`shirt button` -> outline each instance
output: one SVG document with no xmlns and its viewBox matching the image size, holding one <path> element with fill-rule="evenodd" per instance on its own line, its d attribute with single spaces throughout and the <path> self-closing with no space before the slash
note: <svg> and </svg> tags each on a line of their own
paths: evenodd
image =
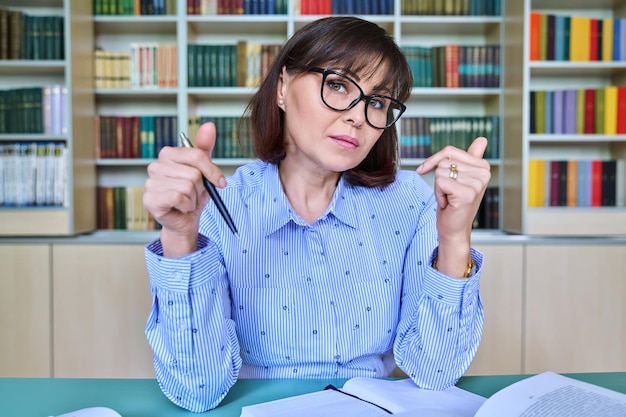
<svg viewBox="0 0 626 417">
<path fill-rule="evenodd" d="M 183 279 L 184 278 L 182 273 L 178 272 L 174 274 L 174 279 L 178 281 L 182 281 Z"/>
</svg>

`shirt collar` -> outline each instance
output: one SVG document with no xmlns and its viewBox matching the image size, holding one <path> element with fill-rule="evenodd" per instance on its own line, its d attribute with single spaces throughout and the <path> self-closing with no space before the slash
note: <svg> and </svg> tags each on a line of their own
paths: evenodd
<svg viewBox="0 0 626 417">
<path fill-rule="evenodd" d="M 266 236 L 275 232 L 291 221 L 295 223 L 304 225 L 303 220 L 293 210 L 282 188 L 278 171 L 278 166 L 274 164 L 268 164 L 265 174 L 264 185 L 264 193 L 266 197 L 264 200 L 264 211 L 266 214 L 264 221 L 264 227 Z M 358 224 L 355 202 L 355 187 L 347 183 L 342 175 L 328 208 L 320 218 L 324 218 L 329 215 L 333 216 L 343 223 L 351 227 L 356 228 Z"/>
</svg>

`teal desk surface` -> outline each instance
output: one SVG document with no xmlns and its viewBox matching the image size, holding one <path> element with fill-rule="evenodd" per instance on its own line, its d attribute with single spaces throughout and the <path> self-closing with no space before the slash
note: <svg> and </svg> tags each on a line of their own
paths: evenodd
<svg viewBox="0 0 626 417">
<path fill-rule="evenodd" d="M 113 408 L 124 417 L 162 417 L 191 416 L 239 417 L 242 406 L 321 390 L 330 383 L 341 387 L 346 380 L 293 379 L 287 380 L 239 380 L 218 408 L 204 413 L 194 413 L 188 412 L 172 404 L 161 392 L 156 381 L 152 379 L 88 379 L 40 378 L 0 378 L 0 417 L 48 417 L 87 407 L 101 406 Z M 530 375 L 501 375 L 496 376 L 467 376 L 462 378 L 456 386 L 483 396 L 488 397 L 499 390 Z M 626 372 L 613 372 L 611 373 L 593 373 L 563 374 L 571 377 L 621 392 L 626 394 Z"/>
</svg>

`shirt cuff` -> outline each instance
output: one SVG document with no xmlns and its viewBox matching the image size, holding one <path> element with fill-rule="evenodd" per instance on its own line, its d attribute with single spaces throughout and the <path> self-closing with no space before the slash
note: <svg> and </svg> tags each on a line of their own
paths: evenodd
<svg viewBox="0 0 626 417">
<path fill-rule="evenodd" d="M 478 250 L 471 248 L 470 253 L 471 259 L 474 259 L 475 264 L 468 278 L 459 278 L 451 277 L 431 267 L 432 261 L 438 256 L 438 248 L 436 248 L 431 257 L 429 265 L 426 269 L 426 273 L 423 284 L 423 290 L 429 297 L 440 300 L 446 303 L 457 304 L 473 294 L 478 290 L 480 274 L 482 270 L 483 254 Z"/>
</svg>

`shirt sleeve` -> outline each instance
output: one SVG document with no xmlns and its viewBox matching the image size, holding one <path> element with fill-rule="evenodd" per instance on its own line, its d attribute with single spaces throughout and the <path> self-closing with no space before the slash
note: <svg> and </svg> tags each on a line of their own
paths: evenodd
<svg viewBox="0 0 626 417">
<path fill-rule="evenodd" d="M 230 292 L 227 273 L 215 245 L 203 236 L 199 236 L 198 251 L 175 259 L 163 257 L 161 244 L 158 239 L 145 246 L 145 254 L 153 302 L 146 326 L 146 335 L 153 352 L 155 373 L 162 391 L 172 402 L 190 411 L 201 412 L 216 407 L 236 381 L 241 364 L 238 343 L 230 308 Z"/>
<path fill-rule="evenodd" d="M 481 338 L 484 318 L 483 308 L 479 294 L 479 283 L 483 260 L 483 254 L 472 248 L 471 256 L 475 263 L 472 275 L 466 279 L 449 277 L 432 268 L 432 261 L 437 254 L 437 238 L 434 202 L 433 198 L 421 217 L 419 226 L 411 246 L 407 253 L 404 274 L 400 318 L 394 343 L 394 355 L 398 366 L 420 387 L 428 389 L 444 389 L 455 384 L 470 366 L 478 347 Z"/>
</svg>

